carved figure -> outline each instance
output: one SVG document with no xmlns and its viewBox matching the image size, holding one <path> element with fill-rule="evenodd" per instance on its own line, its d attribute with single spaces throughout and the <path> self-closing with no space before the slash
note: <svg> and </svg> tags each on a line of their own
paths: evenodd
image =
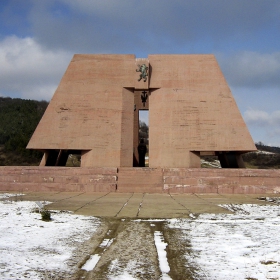
<svg viewBox="0 0 280 280">
<path fill-rule="evenodd" d="M 148 73 L 148 69 L 150 69 L 144 64 L 140 65 L 137 66 L 140 68 L 136 69 L 136 72 L 140 72 L 140 78 L 138 80 L 139 82 L 142 78 L 144 81 L 145 82 L 146 82 Z"/>
<path fill-rule="evenodd" d="M 148 96 L 146 91 L 143 91 L 141 95 L 141 99 L 144 107 L 145 107 L 145 104 L 147 101 Z"/>
</svg>

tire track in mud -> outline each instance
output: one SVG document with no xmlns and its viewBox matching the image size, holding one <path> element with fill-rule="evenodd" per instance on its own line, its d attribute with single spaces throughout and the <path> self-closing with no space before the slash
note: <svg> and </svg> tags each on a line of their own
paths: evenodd
<svg viewBox="0 0 280 280">
<path fill-rule="evenodd" d="M 190 239 L 186 238 L 189 236 L 185 231 L 184 238 L 182 236 L 182 230 L 180 229 L 172 228 L 165 226 L 163 230 L 164 237 L 168 245 L 166 249 L 167 253 L 168 262 L 170 267 L 170 271 L 169 274 L 172 279 L 181 280 L 192 280 L 199 279 L 198 274 L 198 270 L 197 266 L 193 263 L 188 263 L 188 262 L 185 256 L 186 253 L 193 258 L 195 253 L 193 252 Z"/>
<path fill-rule="evenodd" d="M 181 230 L 168 227 L 168 220 L 158 220 L 103 218 L 102 225 L 98 234 L 94 236 L 79 249 L 82 261 L 78 262 L 78 267 L 77 272 L 68 279 L 98 279 L 114 279 L 114 277 L 120 277 L 131 276 L 137 279 L 156 279 L 154 280 L 163 279 L 179 279 L 189 280 L 198 279 L 194 262 L 188 264 L 185 255 L 186 252 L 192 256 L 193 254 L 191 244 L 186 235 L 183 239 Z M 167 254 L 167 261 L 170 268 L 170 272 L 164 273 L 160 267 L 160 262 L 155 242 L 155 234 L 160 233 L 163 238 L 163 242 L 168 244 L 165 250 Z M 95 257 L 96 262 L 90 269 L 86 270 L 84 265 L 90 260 L 91 256 Z M 82 252 L 86 253 L 81 256 Z"/>
<path fill-rule="evenodd" d="M 121 219 L 123 220 L 115 220 L 114 224 L 115 228 L 112 231 L 112 238 L 114 238 L 113 242 L 106 252 L 104 252 L 100 260 L 93 271 L 89 274 L 89 278 L 85 279 L 107 279 L 109 277 L 127 274 L 132 275 L 138 279 L 159 279 L 160 275 L 157 254 L 152 233 L 151 228 L 148 224 L 128 219 L 127 220 Z"/>
<path fill-rule="evenodd" d="M 71 276 L 70 280 L 83 279 L 96 279 L 91 277 L 92 271 L 88 271 L 84 269 L 82 269 L 92 256 L 98 256 L 102 257 L 103 253 L 107 250 L 107 246 L 103 246 L 105 240 L 113 240 L 116 233 L 114 232 L 118 229 L 118 224 L 117 220 L 113 219 L 101 219 L 101 225 L 98 230 L 97 234 L 94 234 L 91 239 L 86 242 L 80 247 L 77 250 L 76 255 L 80 255 L 80 260 L 77 265 L 78 267 L 74 275 Z M 98 262 L 101 260 L 99 258 Z M 96 268 L 94 267 L 93 270 Z"/>
</svg>

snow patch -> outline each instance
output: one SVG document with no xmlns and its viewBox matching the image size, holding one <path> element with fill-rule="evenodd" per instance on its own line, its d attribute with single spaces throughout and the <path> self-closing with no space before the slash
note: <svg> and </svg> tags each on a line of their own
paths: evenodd
<svg viewBox="0 0 280 280">
<path fill-rule="evenodd" d="M 0 201 L 0 216 L 1 220 L 0 227 L 1 236 L 0 243 L 0 279 L 18 279 L 19 275 L 23 279 L 39 279 L 40 275 L 39 270 L 67 271 L 70 272 L 73 268 L 68 263 L 75 248 L 84 241 L 90 238 L 97 229 L 100 224 L 99 219 L 80 216 L 64 212 L 51 212 L 52 222 L 45 222 L 41 220 L 41 214 L 33 212 L 35 208 L 35 203 L 27 201 Z"/>
<path fill-rule="evenodd" d="M 5 199 L 16 196 L 17 197 L 25 195 L 26 194 L 22 194 L 18 193 L 20 194 L 16 193 L 18 194 L 5 193 L 1 193 L 0 195 L 0 199 Z"/>
<path fill-rule="evenodd" d="M 83 265 L 81 269 L 88 271 L 90 271 L 94 269 L 99 260 L 101 256 L 97 255 L 99 254 L 95 254 L 91 256 L 87 262 Z"/>
<path fill-rule="evenodd" d="M 160 269 L 162 273 L 162 279 L 171 279 L 168 275 L 167 273 L 169 273 L 170 269 L 167 258 L 167 254 L 165 250 L 168 244 L 164 242 L 163 236 L 161 232 L 159 231 L 155 231 L 154 234 L 154 239 L 157 250 L 159 260 L 160 268 Z"/>
<path fill-rule="evenodd" d="M 276 154 L 273 152 L 271 152 L 260 150 L 259 150 L 254 153 L 265 154 Z"/>
<path fill-rule="evenodd" d="M 101 247 L 109 247 L 112 243 L 114 239 L 104 239 L 100 245 L 98 246 Z"/>
<path fill-rule="evenodd" d="M 199 272 L 198 279 L 209 279 L 213 280 L 226 279 L 234 280 L 245 279 L 280 279 L 280 206 L 274 205 L 230 204 L 220 206 L 235 212 L 232 214 L 201 214 L 196 220 L 174 219 L 169 220 L 169 228 L 181 229 L 181 239 L 191 243 L 192 252 L 185 252 L 185 258 L 188 265 L 198 268 Z"/>
</svg>

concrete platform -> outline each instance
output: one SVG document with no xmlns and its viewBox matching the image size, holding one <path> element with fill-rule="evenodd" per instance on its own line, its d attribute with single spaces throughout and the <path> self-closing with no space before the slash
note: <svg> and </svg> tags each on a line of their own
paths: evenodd
<svg viewBox="0 0 280 280">
<path fill-rule="evenodd" d="M 280 197 L 280 194 L 195 194 L 159 194 L 137 193 L 93 192 L 95 193 L 81 192 L 30 192 L 19 195 L 10 198 L 10 200 L 38 201 L 49 201 L 53 203 L 45 207 L 50 210 L 62 210 L 71 211 L 76 214 L 87 215 L 99 217 L 132 218 L 184 218 L 203 213 L 233 213 L 217 205 L 222 204 L 270 204 L 271 202 L 257 199 L 260 197 Z"/>
</svg>

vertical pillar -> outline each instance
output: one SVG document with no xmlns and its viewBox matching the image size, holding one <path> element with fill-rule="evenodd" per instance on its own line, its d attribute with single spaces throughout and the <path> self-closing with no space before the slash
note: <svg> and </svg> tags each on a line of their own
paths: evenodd
<svg viewBox="0 0 280 280">
<path fill-rule="evenodd" d="M 137 99 L 136 92 L 134 92 L 134 118 L 133 135 L 133 167 L 137 167 L 139 164 L 139 158 L 137 149 L 139 142 L 139 109 L 136 103 Z"/>
<path fill-rule="evenodd" d="M 189 167 L 192 168 L 200 168 L 201 166 L 200 156 L 200 152 L 194 152 L 190 151 L 189 154 L 189 159 L 190 157 L 189 162 L 190 162 Z"/>
<path fill-rule="evenodd" d="M 120 167 L 132 167 L 133 165 L 133 131 L 134 125 L 133 121 L 134 115 L 134 98 L 133 89 L 123 88 L 122 95 L 122 104 L 121 125 L 121 129 L 120 158 Z"/>
<path fill-rule="evenodd" d="M 47 151 L 45 151 L 40 163 L 39 166 L 46 166 L 46 164 L 49 152 Z"/>
</svg>

